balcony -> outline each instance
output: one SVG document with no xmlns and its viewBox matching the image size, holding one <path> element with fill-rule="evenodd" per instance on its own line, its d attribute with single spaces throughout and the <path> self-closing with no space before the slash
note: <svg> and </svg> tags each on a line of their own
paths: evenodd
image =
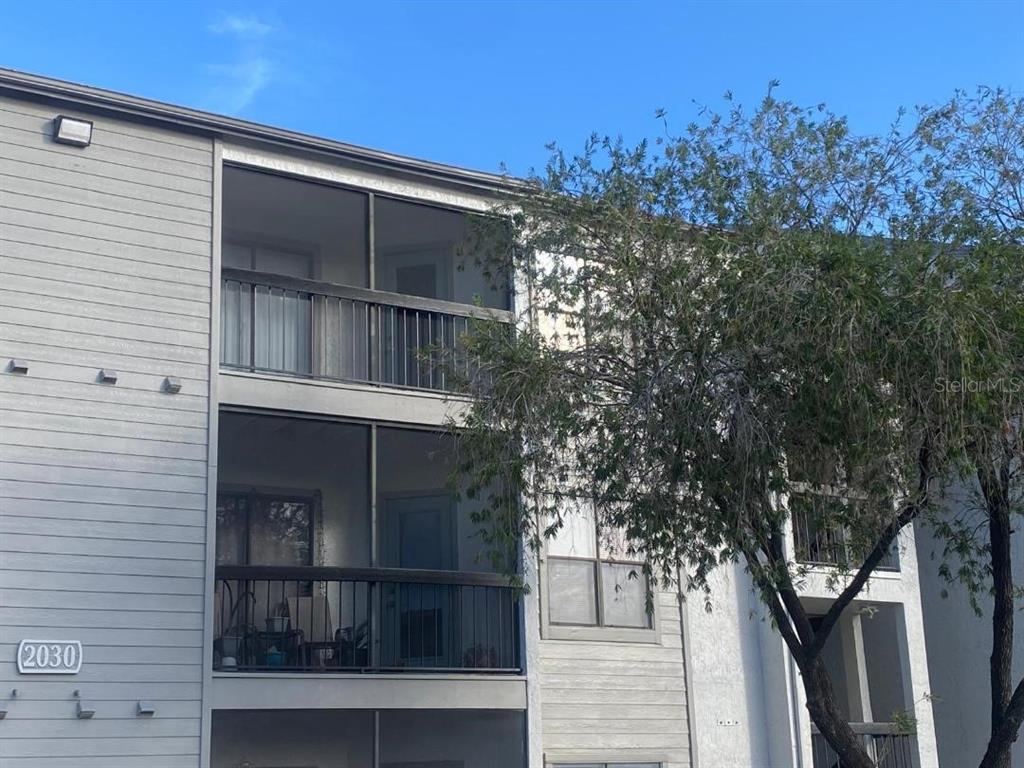
<svg viewBox="0 0 1024 768">
<path fill-rule="evenodd" d="M 497 562 L 474 521 L 486 500 L 458 498 L 448 487 L 458 451 L 454 437 L 441 432 L 233 411 L 220 413 L 214 613 L 214 668 L 221 672 L 422 673 L 508 674 L 520 671 L 520 599 L 505 573 L 509 559 Z"/>
<path fill-rule="evenodd" d="M 233 269 L 222 270 L 221 359 L 222 368 L 326 380 L 347 381 L 446 392 L 459 391 L 458 381 L 471 379 L 475 372 L 462 340 L 474 319 L 486 322 L 510 322 L 509 312 L 417 297 Z"/>
<path fill-rule="evenodd" d="M 898 732 L 896 725 L 892 723 L 850 723 L 851 727 L 878 768 L 918 768 L 916 735 Z M 842 768 L 839 758 L 822 734 L 813 729 L 812 734 L 812 768 Z"/>
<path fill-rule="evenodd" d="M 821 504 L 836 503 L 834 499 L 814 494 L 801 494 L 790 499 L 790 509 L 794 540 L 795 557 L 798 562 L 814 566 L 850 567 L 856 569 L 863 560 L 864 554 L 851 541 L 848 532 L 844 527 L 826 523 Z M 896 572 L 900 571 L 898 547 L 895 543 L 878 565 L 876 570 Z"/>
<path fill-rule="evenodd" d="M 223 368 L 306 378 L 354 382 L 441 392 L 457 391 L 459 379 L 474 374 L 461 342 L 472 321 L 511 322 L 509 280 L 493 264 L 502 262 L 508 246 L 483 232 L 503 232 L 478 215 L 236 167 L 226 167 L 223 185 L 221 361 Z"/>
<path fill-rule="evenodd" d="M 822 648 L 822 660 L 828 672 L 839 709 L 879 768 L 919 768 L 917 740 L 912 727 L 915 707 L 910 672 L 905 620 L 902 604 L 854 602 L 843 614 Z M 843 768 L 838 758 L 823 736 L 812 725 L 811 740 L 811 765 L 815 768 Z M 819 599 L 806 601 L 810 610 L 824 605 Z M 811 617 L 812 626 L 817 628 L 821 617 Z"/>
<path fill-rule="evenodd" d="M 216 573 L 214 666 L 225 671 L 378 673 L 383 672 L 452 672 L 519 673 L 517 595 L 505 578 L 490 574 L 397 569 L 221 566 Z"/>
<path fill-rule="evenodd" d="M 241 768 L 245 766 L 315 766 L 339 768 L 526 768 L 527 733 L 525 712 L 482 706 L 473 708 L 347 708 L 271 709 L 262 711 L 229 709 L 214 710 L 211 718 L 211 768 Z M 397 706 L 408 706 L 406 701 L 398 701 Z"/>
</svg>

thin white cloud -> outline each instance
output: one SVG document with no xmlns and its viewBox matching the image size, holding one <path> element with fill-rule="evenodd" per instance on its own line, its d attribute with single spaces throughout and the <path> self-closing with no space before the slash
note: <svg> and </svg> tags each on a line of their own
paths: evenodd
<svg viewBox="0 0 1024 768">
<path fill-rule="evenodd" d="M 205 66 L 211 80 L 204 100 L 209 110 L 233 114 L 243 111 L 272 79 L 276 68 L 272 57 L 268 52 L 268 38 L 277 31 L 273 25 L 254 16 L 244 16 L 225 14 L 206 28 L 209 33 L 226 38 L 224 42 L 218 44 L 218 49 L 228 60 Z"/>
<path fill-rule="evenodd" d="M 272 63 L 267 59 L 255 56 L 231 65 L 212 65 L 208 68 L 220 82 L 211 88 L 210 97 L 211 108 L 219 112 L 236 113 L 248 106 L 255 97 L 269 82 L 273 69 Z"/>
<path fill-rule="evenodd" d="M 273 26 L 254 17 L 250 16 L 245 17 L 234 15 L 226 15 L 208 27 L 209 31 L 215 34 L 229 34 L 244 38 L 257 38 L 265 36 L 273 31 Z"/>
</svg>

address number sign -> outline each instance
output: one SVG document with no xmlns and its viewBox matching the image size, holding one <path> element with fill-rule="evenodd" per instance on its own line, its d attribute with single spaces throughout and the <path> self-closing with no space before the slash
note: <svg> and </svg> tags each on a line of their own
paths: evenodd
<svg viewBox="0 0 1024 768">
<path fill-rule="evenodd" d="M 80 641 L 34 640 L 22 640 L 18 646 L 17 661 L 18 672 L 24 674 L 77 674 L 80 670 L 82 662 L 82 649 Z"/>
</svg>

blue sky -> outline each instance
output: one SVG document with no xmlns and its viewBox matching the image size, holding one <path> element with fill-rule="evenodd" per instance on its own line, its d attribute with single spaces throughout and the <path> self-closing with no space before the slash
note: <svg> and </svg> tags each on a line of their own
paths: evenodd
<svg viewBox="0 0 1024 768">
<path fill-rule="evenodd" d="M 772 78 L 781 80 L 780 95 L 803 104 L 826 103 L 864 132 L 883 130 L 900 106 L 944 100 L 955 88 L 989 84 L 1024 90 L 1024 0 L 973 0 L 969 2 L 478 2 L 274 2 L 252 3 L 42 1 L 29 3 L 0 0 L 0 65 L 68 79 L 405 154 L 485 170 L 497 170 L 502 162 L 518 175 L 544 163 L 548 141 L 575 149 L 590 132 L 621 134 L 632 140 L 661 131 L 653 112 L 665 107 L 672 123 L 682 126 L 696 114 L 696 103 L 718 107 L 727 88 L 748 104 L 759 98 Z"/>
</svg>

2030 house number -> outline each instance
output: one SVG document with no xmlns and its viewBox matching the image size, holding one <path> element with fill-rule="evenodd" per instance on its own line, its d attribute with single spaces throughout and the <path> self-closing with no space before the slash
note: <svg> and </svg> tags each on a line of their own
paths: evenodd
<svg viewBox="0 0 1024 768">
<path fill-rule="evenodd" d="M 80 670 L 82 662 L 82 649 L 80 641 L 34 640 L 22 640 L 18 646 L 17 663 L 19 673 L 26 674 L 77 674 Z"/>
</svg>

